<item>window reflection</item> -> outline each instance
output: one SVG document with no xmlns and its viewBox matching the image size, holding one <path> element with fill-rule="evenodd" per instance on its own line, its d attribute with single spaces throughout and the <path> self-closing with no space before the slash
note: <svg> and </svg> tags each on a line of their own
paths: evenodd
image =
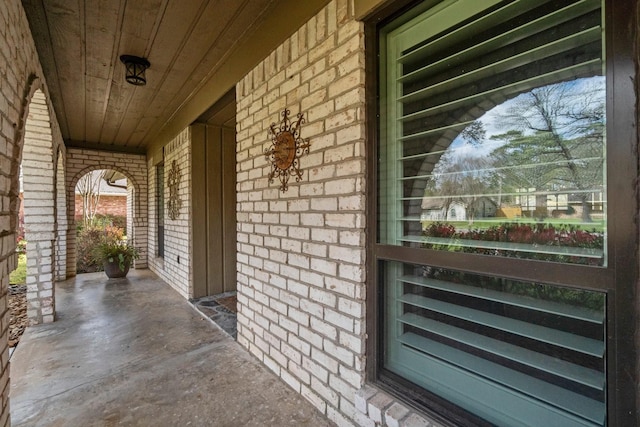
<svg viewBox="0 0 640 427">
<path fill-rule="evenodd" d="M 605 93 L 603 77 L 591 77 L 537 88 L 498 105 L 464 128 L 445 151 L 427 153 L 422 162 L 434 164 L 433 170 L 426 178 L 420 217 L 424 239 L 423 247 L 597 265 L 603 265 L 605 218 L 604 175 L 604 111 Z"/>
</svg>

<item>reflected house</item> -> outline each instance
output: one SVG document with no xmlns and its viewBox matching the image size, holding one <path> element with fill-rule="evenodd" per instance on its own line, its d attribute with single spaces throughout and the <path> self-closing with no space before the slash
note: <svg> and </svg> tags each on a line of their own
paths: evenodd
<svg viewBox="0 0 640 427">
<path fill-rule="evenodd" d="M 425 198 L 422 203 L 422 208 L 421 221 L 463 221 L 481 218 L 488 218 L 495 217 L 498 211 L 498 206 L 496 202 L 489 197 L 483 196 L 477 198 L 468 204 L 458 200 L 453 201 L 440 198 Z"/>
<path fill-rule="evenodd" d="M 425 199 L 422 204 L 422 210 L 421 220 L 426 221 L 463 221 L 467 219 L 466 210 L 466 204 L 459 201 L 448 201 L 440 199 Z"/>
<path fill-rule="evenodd" d="M 602 219 L 604 215 L 604 207 L 606 200 L 604 199 L 602 191 L 596 191 L 589 193 L 586 203 L 589 208 L 592 219 Z M 582 202 L 578 196 L 573 194 L 567 195 L 568 205 L 568 212 L 573 212 L 573 215 L 580 216 L 582 212 Z"/>
<path fill-rule="evenodd" d="M 563 195 L 548 194 L 535 188 L 522 188 L 516 189 L 516 193 L 521 195 L 515 196 L 515 205 L 519 208 L 521 212 L 520 216 L 541 218 L 549 216 L 553 210 L 566 210 L 569 208 L 566 204 L 567 196 Z"/>
<path fill-rule="evenodd" d="M 547 192 L 539 191 L 535 188 L 521 188 L 516 190 L 517 196 L 515 196 L 513 205 L 502 205 L 498 216 L 503 216 L 511 218 L 522 216 L 527 217 L 545 217 L 550 216 L 556 218 L 561 218 L 565 217 L 578 218 L 582 216 L 583 208 L 583 201 L 579 194 L 573 193 Z M 589 210 L 590 215 L 601 218 L 603 214 L 604 199 L 602 190 L 590 192 L 586 200 L 586 205 Z"/>
<path fill-rule="evenodd" d="M 473 218 L 491 218 L 496 216 L 498 209 L 498 204 L 492 199 L 485 196 L 476 198 L 471 204 L 471 208 L 473 213 Z"/>
</svg>

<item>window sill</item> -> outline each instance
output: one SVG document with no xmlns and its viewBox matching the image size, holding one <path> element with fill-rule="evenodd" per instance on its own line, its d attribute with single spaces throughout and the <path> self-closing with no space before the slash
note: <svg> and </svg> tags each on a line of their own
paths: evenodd
<svg viewBox="0 0 640 427">
<path fill-rule="evenodd" d="M 428 418 L 409 407 L 401 403 L 389 394 L 372 385 L 367 384 L 356 393 L 355 400 L 355 404 L 356 410 L 366 416 L 374 422 L 376 426 L 386 427 L 445 427 L 437 421 Z"/>
</svg>

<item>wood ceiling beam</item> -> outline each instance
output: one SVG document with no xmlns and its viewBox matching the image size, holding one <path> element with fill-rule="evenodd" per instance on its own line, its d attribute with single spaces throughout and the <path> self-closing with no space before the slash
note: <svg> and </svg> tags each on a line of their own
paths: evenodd
<svg viewBox="0 0 640 427">
<path fill-rule="evenodd" d="M 116 153 L 139 154 L 143 155 L 147 153 L 146 147 L 136 147 L 121 145 L 96 143 L 84 141 L 70 140 L 65 140 L 65 147 L 70 148 L 85 149 L 89 150 Z"/>
</svg>

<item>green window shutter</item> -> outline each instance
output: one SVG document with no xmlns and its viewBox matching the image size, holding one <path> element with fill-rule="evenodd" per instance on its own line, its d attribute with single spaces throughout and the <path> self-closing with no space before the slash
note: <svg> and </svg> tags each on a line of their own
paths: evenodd
<svg viewBox="0 0 640 427">
<path fill-rule="evenodd" d="M 428 266 L 386 262 L 385 311 L 385 368 L 403 377 L 496 425 L 509 426 L 525 425 L 532 426 L 602 426 L 606 424 L 605 313 L 606 300 L 603 294 L 548 285 L 473 274 Z"/>
<path fill-rule="evenodd" d="M 606 267 L 606 186 L 605 175 L 603 14 L 601 1 L 455 1 L 439 2 L 397 26 L 395 22 L 380 31 L 380 141 L 378 219 L 379 227 L 378 244 L 444 251 L 451 258 L 460 252 Z M 460 271 L 432 265 L 426 257 L 424 265 L 379 259 L 383 301 L 383 368 L 493 424 L 505 426 L 606 426 L 606 298 L 605 293 L 531 281 Z M 503 135 L 493 128 L 494 140 L 475 141 L 474 149 L 491 154 L 485 162 L 458 154 L 462 136 L 496 108 L 515 110 L 520 96 L 559 102 L 566 117 L 556 123 L 563 128 L 545 129 L 524 113 L 522 121 L 532 120 L 528 132 L 506 127 Z M 455 158 L 460 159 L 456 167 L 442 167 Z M 581 106 L 580 116 L 568 106 Z"/>
</svg>

